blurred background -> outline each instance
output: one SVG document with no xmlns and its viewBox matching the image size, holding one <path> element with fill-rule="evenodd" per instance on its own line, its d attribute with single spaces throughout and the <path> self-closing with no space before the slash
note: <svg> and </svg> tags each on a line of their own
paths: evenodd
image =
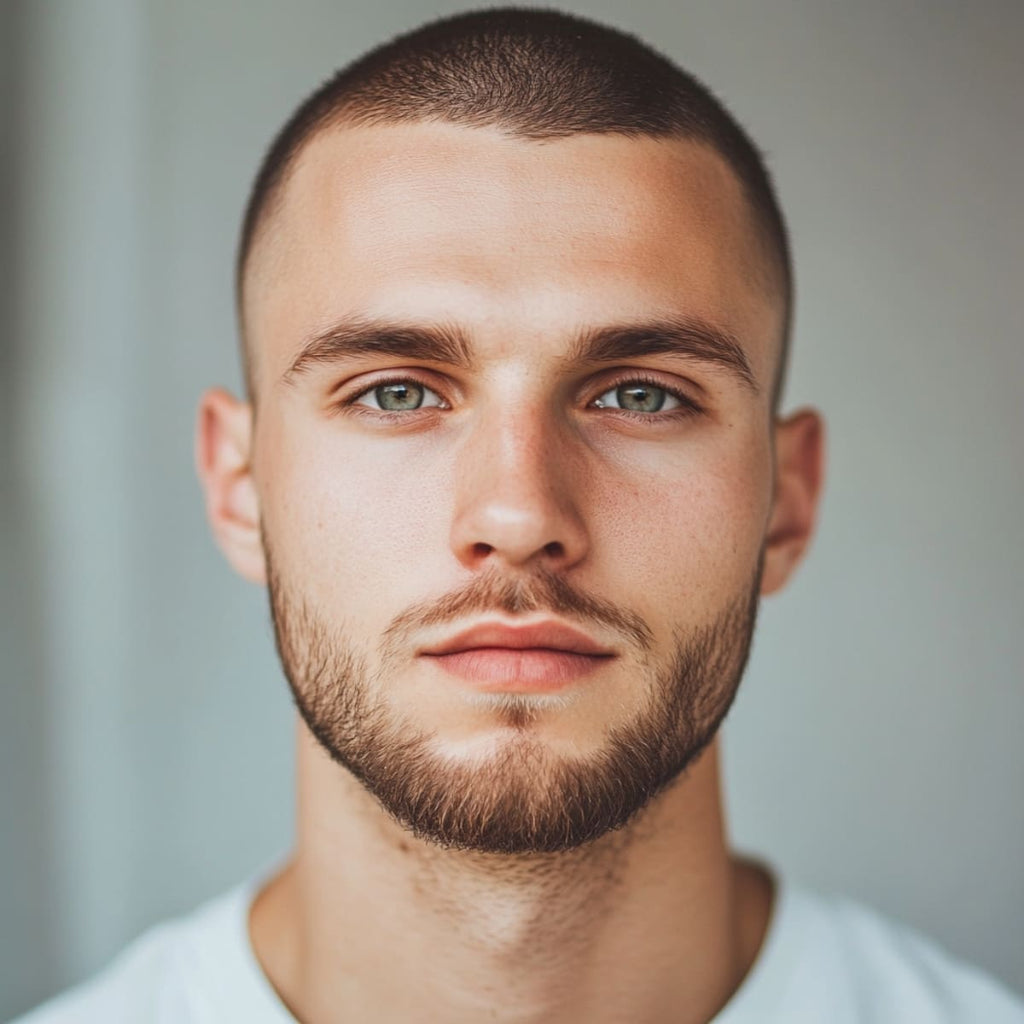
<svg viewBox="0 0 1024 1024">
<path fill-rule="evenodd" d="M 466 4 L 246 0 L 5 0 L 0 7 L 0 417 L 2 452 L 0 543 L 0 1019 L 95 971 L 147 924 L 190 907 L 284 855 L 292 837 L 292 712 L 274 655 L 265 595 L 234 577 L 209 539 L 191 463 L 196 397 L 211 382 L 239 386 L 232 304 L 232 254 L 245 195 L 265 145 L 298 101 L 338 66 L 384 38 Z M 726 732 L 728 801 L 735 841 L 807 884 L 848 893 L 927 932 L 950 949 L 1024 991 L 1024 471 L 1024 350 L 1017 302 L 1024 287 L 1024 137 L 1022 129 L 1024 6 L 1016 0 L 839 3 L 816 0 L 595 1 L 562 4 L 638 33 L 708 82 L 766 150 L 792 228 L 800 299 L 787 407 L 815 403 L 829 421 L 830 466 L 819 537 L 794 586 L 764 604 L 753 659 Z"/>
</svg>

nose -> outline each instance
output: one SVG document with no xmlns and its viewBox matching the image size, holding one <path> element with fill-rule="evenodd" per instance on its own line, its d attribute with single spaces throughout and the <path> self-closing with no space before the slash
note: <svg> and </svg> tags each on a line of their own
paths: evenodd
<svg viewBox="0 0 1024 1024">
<path fill-rule="evenodd" d="M 541 562 L 547 570 L 562 571 L 584 559 L 589 543 L 579 505 L 580 470 L 571 454 L 565 429 L 541 411 L 519 407 L 479 415 L 459 453 L 456 468 L 455 505 L 451 536 L 452 550 L 463 565 L 476 571 L 498 562 L 502 568 L 520 568 Z"/>
</svg>

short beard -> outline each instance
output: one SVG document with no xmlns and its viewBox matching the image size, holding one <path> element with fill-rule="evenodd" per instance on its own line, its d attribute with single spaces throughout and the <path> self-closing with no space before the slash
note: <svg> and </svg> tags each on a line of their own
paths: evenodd
<svg viewBox="0 0 1024 1024">
<path fill-rule="evenodd" d="M 575 849 L 627 824 L 686 771 L 715 736 L 733 701 L 748 658 L 757 613 L 763 557 L 759 558 L 752 586 L 732 600 L 711 624 L 684 636 L 677 633 L 671 663 L 654 674 L 649 696 L 631 721 L 609 730 L 603 750 L 582 759 L 555 756 L 549 746 L 529 733 L 530 725 L 549 707 L 558 705 L 558 694 L 546 698 L 487 695 L 491 712 L 516 733 L 492 757 L 470 763 L 451 763 L 430 749 L 433 737 L 374 697 L 373 684 L 387 678 L 388 650 L 409 652 L 393 642 L 410 628 L 454 619 L 470 612 L 546 610 L 613 623 L 643 649 L 650 646 L 652 636 L 643 621 L 608 604 L 569 589 L 563 578 L 545 572 L 516 582 L 480 576 L 465 593 L 410 610 L 391 626 L 382 640 L 382 669 L 373 677 L 357 650 L 284 586 L 264 536 L 271 610 L 278 652 L 296 704 L 307 727 L 331 758 L 350 772 L 393 819 L 417 837 L 445 848 L 496 854 L 546 854 Z"/>
</svg>

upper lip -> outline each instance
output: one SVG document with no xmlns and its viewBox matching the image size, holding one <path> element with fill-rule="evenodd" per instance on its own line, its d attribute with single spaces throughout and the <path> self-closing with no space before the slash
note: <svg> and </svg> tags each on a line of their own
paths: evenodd
<svg viewBox="0 0 1024 1024">
<path fill-rule="evenodd" d="M 557 621 L 551 620 L 522 626 L 516 626 L 495 622 L 478 624 L 459 632 L 434 646 L 425 649 L 420 653 L 431 655 L 443 655 L 471 649 L 492 647 L 517 649 L 544 648 L 595 656 L 611 656 L 613 651 L 600 645 L 581 632 Z"/>
</svg>

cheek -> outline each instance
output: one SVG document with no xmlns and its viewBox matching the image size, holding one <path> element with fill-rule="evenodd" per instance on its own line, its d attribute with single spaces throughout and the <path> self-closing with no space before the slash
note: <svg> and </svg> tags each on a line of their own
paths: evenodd
<svg viewBox="0 0 1024 1024">
<path fill-rule="evenodd" d="M 713 432 L 669 455 L 652 447 L 631 446 L 626 459 L 605 460 L 604 473 L 593 473 L 591 494 L 596 559 L 602 579 L 613 580 L 636 595 L 636 608 L 647 607 L 653 616 L 701 619 L 705 609 L 714 612 L 751 585 L 763 539 L 770 494 L 770 449 L 753 431 L 741 438 L 731 431 Z"/>
<path fill-rule="evenodd" d="M 351 619 L 366 620 L 388 614 L 422 597 L 425 585 L 429 585 L 428 563 L 445 552 L 447 540 L 441 501 L 446 485 L 443 475 L 428 471 L 420 452 L 410 445 L 378 446 L 343 437 L 328 426 L 302 432 L 280 421 L 276 428 L 268 425 L 266 445 L 262 447 L 259 477 L 264 523 L 278 565 L 304 597 L 321 607 L 337 609 Z"/>
</svg>

